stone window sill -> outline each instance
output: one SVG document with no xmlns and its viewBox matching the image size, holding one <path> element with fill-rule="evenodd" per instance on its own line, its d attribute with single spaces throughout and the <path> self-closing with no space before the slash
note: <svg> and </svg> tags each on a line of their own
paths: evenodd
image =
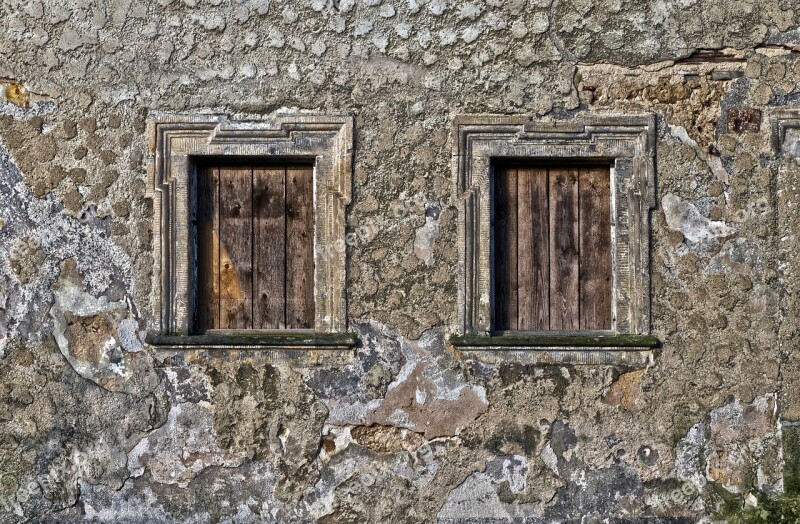
<svg viewBox="0 0 800 524">
<path fill-rule="evenodd" d="M 571 347 L 580 348 L 590 348 L 594 347 L 607 349 L 652 348 L 658 347 L 659 341 L 655 336 L 649 335 L 621 334 L 582 332 L 503 332 L 490 335 L 452 335 L 449 340 L 454 346 L 474 349 L 489 348 L 548 348 L 552 347 L 565 348 Z"/>
<path fill-rule="evenodd" d="M 355 333 L 316 333 L 310 330 L 274 331 L 231 331 L 220 330 L 210 333 L 195 335 L 175 335 L 149 334 L 145 342 L 160 349 L 275 349 L 280 348 L 293 349 L 350 349 L 356 346 L 357 340 Z"/>
</svg>

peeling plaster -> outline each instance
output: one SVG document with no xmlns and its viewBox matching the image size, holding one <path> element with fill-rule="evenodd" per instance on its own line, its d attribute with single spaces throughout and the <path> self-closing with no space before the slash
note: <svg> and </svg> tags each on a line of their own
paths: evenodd
<svg viewBox="0 0 800 524">
<path fill-rule="evenodd" d="M 692 427 L 678 445 L 676 462 L 672 474 L 677 478 L 689 481 L 701 492 L 710 482 L 715 482 L 731 493 L 744 494 L 753 481 L 760 490 L 779 492 L 783 490 L 783 479 L 781 473 L 782 450 L 781 445 L 781 426 L 777 419 L 775 394 L 757 397 L 751 404 L 744 404 L 736 400 L 713 410 L 700 422 Z"/>
<path fill-rule="evenodd" d="M 148 470 L 155 481 L 166 484 L 176 484 L 184 488 L 204 469 L 211 466 L 234 467 L 241 465 L 246 458 L 245 454 L 219 448 L 216 442 L 216 435 L 213 424 L 213 406 L 206 403 L 191 404 L 186 403 L 173 406 L 168 413 L 166 424 L 143 439 L 128 453 L 128 462 L 132 477 L 138 477 Z"/>
<path fill-rule="evenodd" d="M 699 211 L 691 202 L 687 202 L 672 194 L 667 194 L 662 199 L 662 204 L 668 227 L 675 231 L 680 231 L 689 242 L 699 242 L 732 236 L 737 230 L 733 227 L 728 225 L 721 221 L 713 221 L 701 215 Z"/>
<path fill-rule="evenodd" d="M 793 455 L 784 453 L 786 431 L 800 414 L 797 351 L 796 227 L 800 202 L 795 173 L 799 133 L 790 125 L 782 143 L 773 134 L 774 118 L 799 104 L 798 30 L 800 11 L 788 2 L 686 0 L 674 5 L 656 1 L 513 0 L 477 2 L 348 0 L 283 3 L 268 0 L 99 4 L 34 0 L 0 8 L 0 523 L 96 520 L 100 522 L 497 522 L 708 521 L 716 516 L 713 495 L 723 493 L 737 509 L 781 494 Z M 463 114 L 524 114 L 536 125 L 592 114 L 655 114 L 656 182 L 661 208 L 652 215 L 651 246 L 651 269 L 652 331 L 662 343 L 646 371 L 599 365 L 524 364 L 502 355 L 492 359 L 461 353 L 446 342 L 457 323 L 459 247 L 452 174 L 452 122 Z M 151 160 L 145 121 L 152 112 L 219 114 L 250 121 L 282 111 L 354 115 L 353 194 L 345 230 L 359 239 L 347 249 L 348 328 L 356 332 L 361 345 L 339 359 L 293 359 L 285 352 L 162 352 L 142 342 L 153 312 L 154 205 L 144 194 Z M 760 115 L 761 124 L 731 129 L 729 113 Z"/>
</svg>

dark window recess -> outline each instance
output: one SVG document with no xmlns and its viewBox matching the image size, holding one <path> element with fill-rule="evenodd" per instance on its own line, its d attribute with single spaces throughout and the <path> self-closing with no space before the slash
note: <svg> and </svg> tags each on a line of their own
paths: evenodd
<svg viewBox="0 0 800 524">
<path fill-rule="evenodd" d="M 279 165 L 261 166 L 221 165 L 200 167 L 198 171 L 196 224 L 197 244 L 197 286 L 194 331 L 201 334 L 210 330 L 249 329 L 306 329 L 314 327 L 313 263 L 313 173 L 311 165 Z"/>
<path fill-rule="evenodd" d="M 610 171 L 607 166 L 540 167 L 497 166 L 494 171 L 493 205 L 494 307 L 494 329 L 498 331 L 587 330 L 611 330 L 612 324 Z"/>
</svg>

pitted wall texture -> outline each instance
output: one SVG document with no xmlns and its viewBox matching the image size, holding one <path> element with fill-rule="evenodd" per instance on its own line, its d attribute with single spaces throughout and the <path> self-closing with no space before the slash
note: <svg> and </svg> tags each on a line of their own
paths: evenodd
<svg viewBox="0 0 800 524">
<path fill-rule="evenodd" d="M 0 17 L 0 522 L 475 522 L 695 522 L 797 519 L 800 484 L 800 412 L 797 297 L 800 202 L 798 129 L 776 136 L 775 115 L 800 106 L 800 8 L 794 1 L 444 0 L 31 1 L 3 0 Z M 453 117 L 462 114 L 521 114 L 544 120 L 568 120 L 592 112 L 657 115 L 657 208 L 652 215 L 652 325 L 662 344 L 648 367 L 529 365 L 465 356 L 446 342 L 457 320 L 456 206 L 451 163 Z M 354 115 L 355 121 L 353 200 L 346 213 L 347 227 L 359 239 L 347 248 L 348 322 L 362 342 L 348 360 L 311 364 L 268 352 L 163 352 L 143 343 L 152 316 L 153 208 L 147 197 L 147 118 L 156 113 L 217 113 L 254 121 L 282 110 Z"/>
</svg>

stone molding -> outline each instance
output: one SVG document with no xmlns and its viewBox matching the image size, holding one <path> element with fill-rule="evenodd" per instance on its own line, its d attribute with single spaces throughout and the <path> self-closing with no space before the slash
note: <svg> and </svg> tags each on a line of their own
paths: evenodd
<svg viewBox="0 0 800 524">
<path fill-rule="evenodd" d="M 772 111 L 770 115 L 772 134 L 772 143 L 776 154 L 788 156 L 795 158 L 800 158 L 800 107 L 793 108 L 783 108 Z"/>
<path fill-rule="evenodd" d="M 243 157 L 280 160 L 307 159 L 314 163 L 314 255 L 315 331 L 321 333 L 345 332 L 347 327 L 345 281 L 346 269 L 346 253 L 344 247 L 345 225 L 345 210 L 351 199 L 353 140 L 353 117 L 345 115 L 304 114 L 277 114 L 259 121 L 237 121 L 221 115 L 155 115 L 148 123 L 149 148 L 150 154 L 148 192 L 154 203 L 154 321 L 150 331 L 161 334 L 189 335 L 193 313 L 193 277 L 195 264 L 190 231 L 193 202 L 193 184 L 196 161 L 206 157 Z"/>
<path fill-rule="evenodd" d="M 595 114 L 580 116 L 568 121 L 538 121 L 529 116 L 469 115 L 456 117 L 453 127 L 453 171 L 455 175 L 456 200 L 459 208 L 458 237 L 459 261 L 458 332 L 466 334 L 492 334 L 490 222 L 491 216 L 490 181 L 493 159 L 530 159 L 551 162 L 555 159 L 571 159 L 608 161 L 613 169 L 612 206 L 615 218 L 612 228 L 612 292 L 613 316 L 612 331 L 619 334 L 648 334 L 650 330 L 650 212 L 656 205 L 655 172 L 654 160 L 656 135 L 655 117 L 650 114 L 638 115 Z"/>
</svg>

